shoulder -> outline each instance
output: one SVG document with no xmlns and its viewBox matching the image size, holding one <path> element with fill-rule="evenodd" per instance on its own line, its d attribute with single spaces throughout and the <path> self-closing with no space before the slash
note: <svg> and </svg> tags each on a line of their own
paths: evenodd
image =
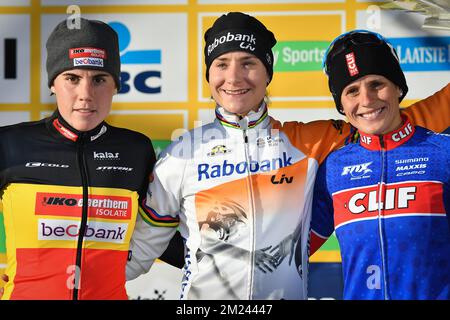
<svg viewBox="0 0 450 320">
<path fill-rule="evenodd" d="M 4 126 L 0 127 L 0 134 L 2 139 L 6 138 L 8 136 L 14 136 L 19 137 L 24 134 L 28 134 L 27 133 L 31 134 L 35 131 L 42 130 L 40 129 L 45 128 L 45 119 L 42 120 L 25 122 Z"/>
<path fill-rule="evenodd" d="M 431 130 L 416 126 L 416 132 L 421 135 L 424 136 L 427 141 L 433 143 L 437 145 L 441 145 L 447 147 L 449 147 L 448 146 L 450 142 L 450 134 L 446 133 L 438 133 Z"/>
<path fill-rule="evenodd" d="M 151 146 L 151 139 L 142 133 L 130 129 L 112 126 L 108 124 L 108 130 L 110 130 L 110 135 L 111 135 L 116 139 L 124 140 L 128 143 L 135 145 L 146 145 L 150 144 Z"/>
<path fill-rule="evenodd" d="M 213 122 L 190 130 L 182 134 L 172 141 L 168 147 L 161 153 L 161 156 L 170 156 L 181 159 L 192 159 L 196 150 L 197 150 L 204 144 L 208 142 L 213 139 L 222 139 L 226 138 L 226 132 L 223 127 L 218 125 Z"/>
<path fill-rule="evenodd" d="M 356 153 L 360 153 L 364 148 L 360 145 L 358 141 L 354 142 L 344 145 L 338 149 L 330 153 L 324 161 L 330 163 L 335 162 L 339 159 L 346 159 L 354 157 L 355 152 Z"/>
<path fill-rule="evenodd" d="M 342 120 L 336 120 L 332 119 L 330 120 L 317 120 L 304 123 L 304 122 L 293 121 L 289 121 L 282 123 L 277 120 L 273 120 L 273 126 L 280 129 L 284 131 L 301 131 L 303 130 L 308 131 L 312 130 L 316 132 L 320 132 L 322 130 L 327 129 L 331 129 L 335 130 L 339 132 L 343 132 L 345 128 L 348 128 L 348 123 Z"/>
</svg>

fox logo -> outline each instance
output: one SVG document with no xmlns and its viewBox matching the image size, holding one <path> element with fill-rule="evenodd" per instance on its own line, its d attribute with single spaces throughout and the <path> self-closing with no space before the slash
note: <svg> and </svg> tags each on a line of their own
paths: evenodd
<svg viewBox="0 0 450 320">
<path fill-rule="evenodd" d="M 366 163 L 349 166 L 344 167 L 341 175 L 344 176 L 349 174 L 353 177 L 358 177 L 366 175 L 366 174 L 371 172 L 373 171 L 369 168 L 368 167 L 374 162 L 370 162 Z"/>
</svg>

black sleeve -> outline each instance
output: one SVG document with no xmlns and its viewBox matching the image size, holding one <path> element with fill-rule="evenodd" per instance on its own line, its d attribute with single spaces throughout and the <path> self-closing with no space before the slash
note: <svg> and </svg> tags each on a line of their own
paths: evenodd
<svg viewBox="0 0 450 320">
<path fill-rule="evenodd" d="M 184 242 L 179 231 L 178 230 L 170 241 L 168 246 L 164 253 L 163 253 L 159 259 L 175 267 L 180 268 L 184 267 Z"/>
</svg>

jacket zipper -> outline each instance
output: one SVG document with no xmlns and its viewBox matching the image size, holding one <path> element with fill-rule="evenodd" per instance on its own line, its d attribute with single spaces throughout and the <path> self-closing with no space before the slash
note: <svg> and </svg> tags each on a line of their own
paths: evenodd
<svg viewBox="0 0 450 320">
<path fill-rule="evenodd" d="M 247 164 L 247 179 L 248 183 L 249 203 L 249 220 L 251 216 L 252 225 L 250 233 L 251 240 L 250 257 L 251 261 L 250 265 L 249 278 L 249 294 L 248 299 L 252 299 L 253 295 L 253 284 L 255 260 L 255 232 L 256 224 L 254 214 L 254 204 L 252 183 L 250 169 L 249 148 L 247 132 L 247 129 L 243 130 L 244 146 L 245 156 L 245 160 Z"/>
<path fill-rule="evenodd" d="M 385 258 L 385 247 L 383 229 L 384 221 L 383 217 L 384 205 L 382 207 L 382 193 L 387 188 L 382 188 L 385 182 L 385 158 L 386 154 L 385 149 L 383 137 L 382 135 L 379 136 L 381 148 L 381 174 L 379 187 L 378 194 L 378 224 L 380 241 L 381 263 L 383 278 L 383 290 L 384 300 L 388 300 L 387 287 L 387 276 L 386 274 L 387 270 Z"/>
<path fill-rule="evenodd" d="M 76 259 L 75 280 L 73 292 L 73 300 L 79 300 L 79 293 L 81 281 L 81 274 L 83 246 L 84 235 L 86 230 L 87 221 L 88 213 L 88 178 L 86 161 L 84 151 L 84 142 L 83 136 L 79 136 L 79 141 L 77 147 L 77 159 L 80 171 L 83 193 L 82 215 L 80 224 L 77 244 Z"/>
</svg>

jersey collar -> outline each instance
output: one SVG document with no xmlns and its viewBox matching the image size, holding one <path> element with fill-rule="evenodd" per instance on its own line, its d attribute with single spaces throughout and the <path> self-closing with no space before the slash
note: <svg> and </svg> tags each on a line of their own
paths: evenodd
<svg viewBox="0 0 450 320">
<path fill-rule="evenodd" d="M 52 116 L 49 119 L 48 125 L 49 125 L 51 131 L 55 133 L 59 136 L 63 138 L 74 142 L 81 141 L 88 141 L 86 142 L 94 141 L 107 132 L 108 126 L 104 121 L 95 128 L 89 131 L 79 131 L 75 129 L 66 122 L 57 110 L 56 110 Z"/>
<path fill-rule="evenodd" d="M 222 106 L 216 105 L 215 111 L 217 119 L 223 126 L 238 129 L 245 130 L 257 127 L 265 126 L 269 121 L 267 105 L 263 102 L 257 111 L 251 111 L 245 116 L 241 118 L 237 115 L 233 113 L 226 111 Z"/>
<path fill-rule="evenodd" d="M 409 119 L 404 115 L 402 115 L 403 125 L 398 129 L 386 134 L 382 135 L 372 135 L 359 131 L 360 137 L 360 145 L 369 150 L 390 150 L 395 148 L 405 143 L 411 138 L 415 131 L 415 127 L 411 123 Z"/>
</svg>

